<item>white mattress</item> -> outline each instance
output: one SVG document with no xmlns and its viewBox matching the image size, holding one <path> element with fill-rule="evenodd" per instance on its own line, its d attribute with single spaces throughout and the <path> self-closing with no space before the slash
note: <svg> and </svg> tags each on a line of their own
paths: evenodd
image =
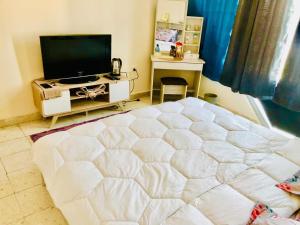
<svg viewBox="0 0 300 225">
<path fill-rule="evenodd" d="M 63 213 L 70 225 L 213 225 L 245 225 L 255 202 L 259 201 L 268 204 L 281 216 L 290 217 L 300 206 L 300 199 L 276 188 L 275 184 L 285 180 L 300 169 L 300 139 L 288 139 L 272 131 L 257 125 L 224 109 L 194 98 L 189 98 L 184 100 L 136 110 L 76 127 L 69 130 L 52 134 L 37 141 L 34 145 L 34 160 L 42 172 L 48 190 L 55 204 Z"/>
</svg>

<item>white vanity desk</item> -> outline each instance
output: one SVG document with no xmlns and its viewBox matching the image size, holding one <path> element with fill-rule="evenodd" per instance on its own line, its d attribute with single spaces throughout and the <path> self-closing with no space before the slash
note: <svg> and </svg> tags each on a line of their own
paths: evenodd
<svg viewBox="0 0 300 225">
<path fill-rule="evenodd" d="M 151 76 L 150 99 L 152 103 L 153 95 L 153 87 L 155 72 L 156 69 L 164 70 L 178 70 L 191 71 L 195 71 L 194 86 L 194 97 L 198 97 L 200 88 L 202 74 L 203 66 L 206 62 L 201 59 L 192 59 L 186 60 L 188 59 L 178 60 L 162 58 L 158 56 L 153 56 L 152 54 L 151 59 L 152 63 Z"/>
</svg>

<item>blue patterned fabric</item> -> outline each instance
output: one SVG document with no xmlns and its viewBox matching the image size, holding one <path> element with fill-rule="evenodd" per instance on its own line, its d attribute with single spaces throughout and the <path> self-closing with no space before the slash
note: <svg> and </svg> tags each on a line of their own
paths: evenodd
<svg viewBox="0 0 300 225">
<path fill-rule="evenodd" d="M 189 0 L 188 16 L 199 16 L 204 17 L 204 23 L 201 46 L 200 53 L 201 58 L 205 60 L 206 64 L 204 68 L 203 74 L 212 80 L 219 81 L 223 68 L 227 51 L 229 45 L 232 29 L 234 22 L 239 0 Z"/>
</svg>

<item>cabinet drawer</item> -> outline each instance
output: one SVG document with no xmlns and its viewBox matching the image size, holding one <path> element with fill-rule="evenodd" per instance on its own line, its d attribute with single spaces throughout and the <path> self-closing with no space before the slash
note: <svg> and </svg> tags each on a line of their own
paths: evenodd
<svg viewBox="0 0 300 225">
<path fill-rule="evenodd" d="M 129 81 L 118 81 L 117 83 L 113 83 L 109 84 L 109 102 L 112 103 L 124 100 L 128 100 L 129 98 Z"/>
<path fill-rule="evenodd" d="M 56 98 L 42 101 L 42 112 L 44 117 L 50 116 L 61 113 L 70 112 L 71 110 L 70 96 L 70 92 L 68 91 L 62 91 L 61 96 L 61 97 Z"/>
</svg>

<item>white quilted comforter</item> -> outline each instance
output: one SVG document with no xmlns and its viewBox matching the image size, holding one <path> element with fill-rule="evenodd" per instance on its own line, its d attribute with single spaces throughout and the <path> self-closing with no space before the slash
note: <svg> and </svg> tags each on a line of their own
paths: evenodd
<svg viewBox="0 0 300 225">
<path fill-rule="evenodd" d="M 300 141 L 296 139 L 290 140 L 272 131 L 257 125 L 226 110 L 194 98 L 189 98 L 184 100 L 136 110 L 76 127 L 69 130 L 52 134 L 37 141 L 34 145 L 34 159 L 43 174 L 47 188 L 55 204 L 63 213 L 70 225 L 230 225 L 245 225 L 255 202 L 259 201 L 268 204 L 281 216 L 290 217 L 300 206 L 300 199 L 275 187 L 276 183 L 283 181 L 300 169 Z"/>
</svg>

